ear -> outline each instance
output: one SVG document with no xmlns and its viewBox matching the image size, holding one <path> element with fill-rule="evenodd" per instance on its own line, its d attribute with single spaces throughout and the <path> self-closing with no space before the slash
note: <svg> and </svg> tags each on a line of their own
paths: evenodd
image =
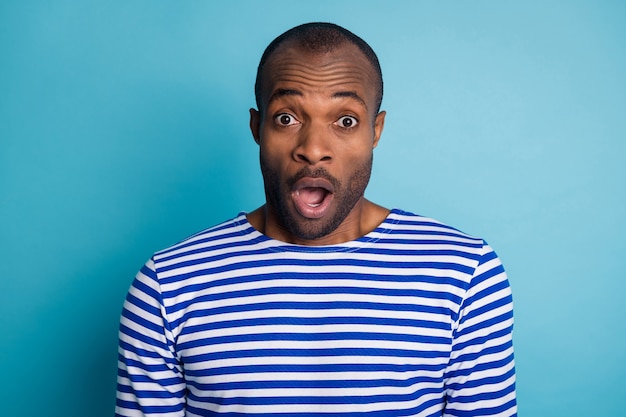
<svg viewBox="0 0 626 417">
<path fill-rule="evenodd" d="M 374 136 L 373 149 L 377 146 L 383 131 L 386 112 L 384 111 L 380 111 L 376 116 L 374 126 Z"/>
<path fill-rule="evenodd" d="M 251 108 L 250 111 L 250 129 L 253 137 L 256 143 L 259 144 L 260 142 L 260 112 L 255 109 Z"/>
</svg>

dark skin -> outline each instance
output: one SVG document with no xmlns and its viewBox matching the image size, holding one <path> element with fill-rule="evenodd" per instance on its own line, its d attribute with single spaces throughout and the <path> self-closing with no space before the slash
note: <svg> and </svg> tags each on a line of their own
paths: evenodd
<svg viewBox="0 0 626 417">
<path fill-rule="evenodd" d="M 369 180 L 373 151 L 377 145 L 384 126 L 385 112 L 376 113 L 376 75 L 368 60 L 356 46 L 347 42 L 326 53 L 310 53 L 289 41 L 277 49 L 268 60 L 262 75 L 262 111 L 250 109 L 250 125 L 253 137 L 260 148 L 260 156 L 266 191 L 266 204 L 248 214 L 248 220 L 256 229 L 273 239 L 301 245 L 332 245 L 354 240 L 374 230 L 388 216 L 389 210 L 364 198 L 363 194 Z"/>
</svg>

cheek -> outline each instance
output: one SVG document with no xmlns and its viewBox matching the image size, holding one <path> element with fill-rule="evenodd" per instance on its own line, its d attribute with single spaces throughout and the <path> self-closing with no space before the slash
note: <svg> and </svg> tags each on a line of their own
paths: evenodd
<svg viewBox="0 0 626 417">
<path fill-rule="evenodd" d="M 367 144 L 360 144 L 357 146 L 352 146 L 342 151 L 340 155 L 337 155 L 337 159 L 348 162 L 348 161 L 352 164 L 358 164 L 363 161 L 371 158 L 373 153 L 373 148 Z"/>
<path fill-rule="evenodd" d="M 271 144 L 265 143 L 260 148 L 260 156 L 261 162 L 266 168 L 274 172 L 274 175 L 283 176 L 287 174 L 288 166 L 289 162 L 291 159 L 287 151 Z"/>
<path fill-rule="evenodd" d="M 261 154 L 265 156 L 268 159 L 275 159 L 279 160 L 283 158 L 287 155 L 287 151 L 284 147 L 277 143 L 273 143 L 268 141 L 261 144 L 260 150 Z"/>
</svg>

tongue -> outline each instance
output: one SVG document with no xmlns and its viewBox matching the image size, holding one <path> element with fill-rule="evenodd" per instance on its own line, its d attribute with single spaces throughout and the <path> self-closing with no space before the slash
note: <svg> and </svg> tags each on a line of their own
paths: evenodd
<svg viewBox="0 0 626 417">
<path fill-rule="evenodd" d="M 322 188 L 312 187 L 306 187 L 308 188 L 303 188 L 299 190 L 299 195 L 303 202 L 312 207 L 320 205 L 324 199 L 327 193 L 327 191 Z"/>
</svg>

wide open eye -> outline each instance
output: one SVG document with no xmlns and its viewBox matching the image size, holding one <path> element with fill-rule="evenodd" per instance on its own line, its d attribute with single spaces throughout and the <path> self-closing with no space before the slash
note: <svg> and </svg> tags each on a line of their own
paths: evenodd
<svg viewBox="0 0 626 417">
<path fill-rule="evenodd" d="M 290 126 L 299 123 L 297 119 L 292 115 L 288 113 L 282 113 L 277 115 L 274 119 L 275 123 L 279 125 L 280 126 Z"/>
<path fill-rule="evenodd" d="M 355 117 L 349 116 L 344 116 L 340 118 L 339 118 L 336 123 L 339 127 L 345 128 L 347 129 L 352 128 L 358 125 L 358 121 Z"/>
</svg>

